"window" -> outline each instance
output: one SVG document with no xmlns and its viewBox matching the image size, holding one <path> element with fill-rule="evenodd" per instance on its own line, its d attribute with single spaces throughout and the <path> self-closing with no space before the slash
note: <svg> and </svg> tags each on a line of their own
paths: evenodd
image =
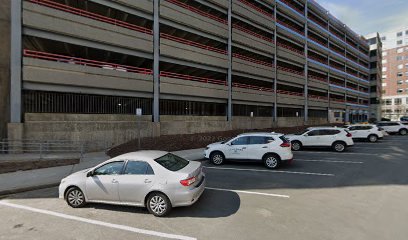
<svg viewBox="0 0 408 240">
<path fill-rule="evenodd" d="M 306 135 L 311 136 L 316 136 L 320 135 L 320 130 L 314 130 L 312 131 L 311 131 Z"/>
<path fill-rule="evenodd" d="M 384 57 L 387 56 L 387 52 L 382 52 L 382 56 Z"/>
<path fill-rule="evenodd" d="M 396 60 L 399 61 L 403 60 L 403 56 L 398 56 L 397 55 Z"/>
<path fill-rule="evenodd" d="M 408 35 L 408 30 L 406 30 L 405 33 L 405 35 Z"/>
<path fill-rule="evenodd" d="M 270 142 L 270 141 L 274 141 L 275 140 L 271 137 L 257 136 L 251 136 L 249 142 L 249 144 L 266 144 Z"/>
<path fill-rule="evenodd" d="M 383 67 L 382 70 L 384 72 L 388 71 L 387 70 L 387 67 Z"/>
<path fill-rule="evenodd" d="M 382 64 L 386 64 L 387 63 L 387 59 L 383 59 L 382 62 Z"/>
<path fill-rule="evenodd" d="M 169 153 L 157 159 L 155 159 L 155 161 L 165 168 L 171 171 L 177 171 L 184 168 L 185 167 L 189 164 L 189 161 L 182 158 L 173 154 Z"/>
<path fill-rule="evenodd" d="M 402 53 L 404 50 L 404 48 L 399 48 L 398 50 L 397 48 L 397 53 Z"/>
<path fill-rule="evenodd" d="M 407 76 L 408 78 L 408 72 L 405 72 L 405 76 Z"/>
<path fill-rule="evenodd" d="M 386 79 L 387 77 L 387 75 L 382 75 L 382 79 Z"/>
<path fill-rule="evenodd" d="M 247 145 L 249 142 L 249 137 L 240 137 L 236 139 L 231 142 L 231 145 Z"/>
<path fill-rule="evenodd" d="M 402 103 L 402 99 L 400 98 L 395 98 L 394 101 L 394 105 L 401 105 Z"/>
<path fill-rule="evenodd" d="M 397 43 L 397 45 L 400 45 L 404 42 L 402 40 L 398 40 Z"/>
<path fill-rule="evenodd" d="M 402 72 L 398 72 L 397 75 L 397 77 L 402 77 L 403 75 L 403 73 Z"/>
<path fill-rule="evenodd" d="M 385 41 L 386 39 L 386 37 L 384 36 L 380 38 L 382 39 L 380 40 Z"/>
<path fill-rule="evenodd" d="M 341 130 L 337 130 L 327 129 L 325 130 L 320 130 L 320 134 L 318 135 L 335 135 L 341 132 L 339 131 Z"/>
<path fill-rule="evenodd" d="M 399 66 L 398 64 L 398 69 L 403 69 L 405 67 L 403 66 L 405 65 L 401 64 Z"/>
<path fill-rule="evenodd" d="M 94 175 L 116 175 L 120 174 L 123 168 L 124 161 L 119 161 L 117 162 L 111 162 L 104 165 L 94 170 Z"/>
<path fill-rule="evenodd" d="M 382 86 L 385 87 L 387 86 L 387 83 L 382 83 Z"/>
<path fill-rule="evenodd" d="M 140 161 L 128 161 L 126 168 L 124 172 L 125 175 L 154 175 L 153 169 L 151 167 L 148 163 Z"/>
<path fill-rule="evenodd" d="M 399 89 L 398 88 L 397 93 L 403 93 L 403 89 Z"/>
<path fill-rule="evenodd" d="M 392 99 L 385 99 L 384 102 L 385 105 L 392 105 Z"/>
<path fill-rule="evenodd" d="M 402 37 L 403 36 L 403 32 L 398 32 L 397 35 L 397 37 Z"/>
<path fill-rule="evenodd" d="M 403 84 L 403 80 L 398 80 L 397 83 L 399 85 Z"/>
</svg>

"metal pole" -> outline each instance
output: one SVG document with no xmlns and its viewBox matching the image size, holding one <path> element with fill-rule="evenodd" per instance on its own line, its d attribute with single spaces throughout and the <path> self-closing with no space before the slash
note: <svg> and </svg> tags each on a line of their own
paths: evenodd
<svg viewBox="0 0 408 240">
<path fill-rule="evenodd" d="M 305 84 L 304 93 L 305 97 L 304 114 L 304 121 L 305 125 L 307 125 L 308 119 L 308 78 L 308 40 L 307 42 L 308 36 L 308 22 L 306 19 L 305 30 L 305 37 L 306 41 L 305 48 L 305 54 L 306 62 L 304 68 L 305 80 Z M 305 16 L 307 20 L 308 18 L 308 1 L 306 1 L 305 6 Z"/>
</svg>

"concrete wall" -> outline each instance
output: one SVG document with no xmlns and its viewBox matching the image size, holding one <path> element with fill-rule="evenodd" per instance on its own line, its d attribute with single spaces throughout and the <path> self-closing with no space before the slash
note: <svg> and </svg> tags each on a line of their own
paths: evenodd
<svg viewBox="0 0 408 240">
<path fill-rule="evenodd" d="M 0 139 L 6 137 L 7 133 L 7 125 L 6 125 L 9 120 L 9 94 L 10 74 L 9 70 L 10 48 L 10 0 L 0 0 Z"/>
<path fill-rule="evenodd" d="M 82 141 L 93 142 L 92 146 L 103 148 L 104 147 L 120 144 L 137 138 L 138 134 L 138 127 L 140 127 L 142 137 L 148 137 L 164 135 L 189 134 L 244 129 L 263 129 L 275 127 L 282 127 L 301 126 L 304 122 L 304 118 L 279 118 L 277 123 L 273 122 L 273 117 L 241 117 L 235 116 L 230 124 L 224 116 L 161 116 L 161 122 L 157 125 L 151 121 L 152 116 L 141 116 L 139 126 L 135 115 L 128 115 L 90 114 L 57 114 L 35 113 L 25 113 L 25 123 L 21 124 L 14 129 L 19 134 L 15 134 L 16 138 L 32 139 L 45 140 L 61 140 Z M 315 119 L 311 118 L 309 124 L 320 124 L 327 123 L 327 119 Z"/>
</svg>

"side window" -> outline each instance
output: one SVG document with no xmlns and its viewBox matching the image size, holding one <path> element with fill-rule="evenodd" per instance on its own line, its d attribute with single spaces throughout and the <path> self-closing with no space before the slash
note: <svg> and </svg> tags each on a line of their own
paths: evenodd
<svg viewBox="0 0 408 240">
<path fill-rule="evenodd" d="M 114 162 L 108 163 L 94 170 L 94 175 L 116 175 L 120 174 L 123 168 L 124 162 L 122 161 L 117 161 L 119 162 Z"/>
<path fill-rule="evenodd" d="M 348 129 L 351 131 L 357 130 L 359 129 L 355 126 L 351 127 Z"/>
<path fill-rule="evenodd" d="M 320 135 L 320 130 L 315 130 L 311 131 L 307 133 L 309 137 L 310 136 L 316 136 Z"/>
<path fill-rule="evenodd" d="M 154 174 L 153 170 L 149 164 L 145 162 L 141 161 L 128 161 L 126 168 L 124 172 L 124 175 L 152 175 Z"/>
<path fill-rule="evenodd" d="M 249 144 L 267 144 L 268 142 L 268 140 L 272 140 L 274 139 L 270 137 L 256 136 L 252 136 L 251 138 L 250 136 Z"/>
<path fill-rule="evenodd" d="M 240 137 L 236 139 L 231 142 L 232 145 L 247 145 L 249 142 L 249 137 Z"/>
<path fill-rule="evenodd" d="M 398 126 L 400 124 L 396 123 L 390 123 L 391 126 Z"/>
</svg>

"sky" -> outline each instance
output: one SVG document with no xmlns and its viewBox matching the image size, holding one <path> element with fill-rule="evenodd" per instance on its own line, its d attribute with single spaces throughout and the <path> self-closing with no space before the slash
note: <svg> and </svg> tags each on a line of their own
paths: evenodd
<svg viewBox="0 0 408 240">
<path fill-rule="evenodd" d="M 364 35 L 376 32 L 385 32 L 402 27 L 408 27 L 408 0 L 315 0 L 321 5 L 342 22 L 349 26 L 352 30 L 361 35 Z"/>
</svg>

